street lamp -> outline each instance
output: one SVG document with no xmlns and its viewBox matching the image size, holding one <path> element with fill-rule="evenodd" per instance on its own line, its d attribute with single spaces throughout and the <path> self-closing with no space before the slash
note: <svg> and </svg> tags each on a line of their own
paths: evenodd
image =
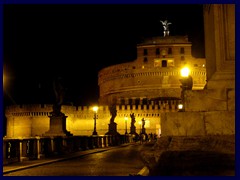
<svg viewBox="0 0 240 180">
<path fill-rule="evenodd" d="M 94 122 L 94 129 L 92 135 L 97 135 L 96 126 L 96 119 L 98 118 L 97 115 L 98 108 L 99 107 L 95 106 L 93 108 L 94 114 L 94 118 L 93 116 Z"/>
<path fill-rule="evenodd" d="M 183 104 L 178 104 L 178 111 L 183 111 Z"/>
<path fill-rule="evenodd" d="M 128 134 L 127 129 L 127 125 L 128 117 L 123 118 L 125 119 L 125 134 Z"/>
<path fill-rule="evenodd" d="M 181 111 L 185 111 L 185 99 L 184 94 L 185 90 L 191 90 L 193 85 L 192 77 L 188 74 L 190 74 L 190 69 L 187 67 L 185 67 L 181 69 L 181 77 L 180 81 L 182 85 L 180 86 L 182 89 L 181 93 L 182 105 L 181 103 L 178 107 L 180 112 Z"/>
<path fill-rule="evenodd" d="M 188 77 L 190 72 L 190 69 L 187 67 L 185 67 L 181 69 L 181 76 L 184 77 Z"/>
</svg>

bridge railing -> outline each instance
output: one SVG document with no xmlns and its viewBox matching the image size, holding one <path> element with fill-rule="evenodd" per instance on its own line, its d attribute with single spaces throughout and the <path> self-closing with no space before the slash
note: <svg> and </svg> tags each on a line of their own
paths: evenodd
<svg viewBox="0 0 240 180">
<path fill-rule="evenodd" d="M 117 136 L 111 135 L 94 135 L 92 136 L 69 136 L 41 137 L 39 136 L 27 138 L 3 138 L 3 164 L 5 165 L 10 163 L 19 162 L 25 160 L 40 159 L 46 157 L 50 157 L 56 155 L 67 154 L 79 151 L 97 148 L 103 148 L 111 146 L 117 146 L 122 144 L 127 143 L 133 142 L 133 137 L 130 135 L 121 135 Z"/>
</svg>

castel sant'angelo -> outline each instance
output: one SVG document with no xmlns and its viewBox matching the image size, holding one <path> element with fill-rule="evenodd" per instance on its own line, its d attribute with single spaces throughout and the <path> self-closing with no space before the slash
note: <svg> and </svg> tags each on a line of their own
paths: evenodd
<svg viewBox="0 0 240 180">
<path fill-rule="evenodd" d="M 192 55 L 192 45 L 187 36 L 169 36 L 169 30 L 165 30 L 163 36 L 153 37 L 144 39 L 141 43 L 137 44 L 137 58 L 133 61 L 107 67 L 101 70 L 98 74 L 98 83 L 100 91 L 99 104 L 99 108 L 97 112 L 97 117 L 96 128 L 99 135 L 104 135 L 108 130 L 108 126 L 111 114 L 108 106 L 116 105 L 117 114 L 114 121 L 117 123 L 117 132 L 124 135 L 127 124 L 127 131 L 130 132 L 131 121 L 130 114 L 134 113 L 136 122 L 135 124 L 137 133 L 140 133 L 142 119 L 145 119 L 145 128 L 147 134 L 151 133 L 161 135 L 161 112 L 174 112 L 178 111 L 178 104 L 181 103 L 181 96 L 180 69 L 186 66 L 191 70 L 190 74 L 192 78 L 193 85 L 192 90 L 203 90 L 206 83 L 206 71 L 204 58 L 194 58 Z M 6 136 L 11 138 L 18 137 L 24 137 L 41 136 L 49 130 L 49 119 L 52 109 L 52 105 L 42 105 L 16 105 L 7 107 L 5 113 L 7 120 L 7 132 Z M 66 116 L 66 129 L 74 135 L 91 135 L 94 127 L 93 119 L 94 113 L 91 106 L 77 106 L 62 105 L 61 110 Z"/>
</svg>

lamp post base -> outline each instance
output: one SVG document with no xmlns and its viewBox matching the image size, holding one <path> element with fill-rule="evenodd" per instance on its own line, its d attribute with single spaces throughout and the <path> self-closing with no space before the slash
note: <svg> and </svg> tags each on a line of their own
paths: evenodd
<svg viewBox="0 0 240 180">
<path fill-rule="evenodd" d="M 93 131 L 92 135 L 97 135 L 99 134 L 95 131 Z"/>
</svg>

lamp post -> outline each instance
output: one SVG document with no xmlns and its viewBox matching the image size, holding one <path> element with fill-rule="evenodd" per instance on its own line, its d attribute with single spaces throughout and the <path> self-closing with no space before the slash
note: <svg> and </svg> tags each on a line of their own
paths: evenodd
<svg viewBox="0 0 240 180">
<path fill-rule="evenodd" d="M 96 119 L 98 118 L 97 115 L 98 108 L 99 107 L 95 106 L 93 108 L 94 114 L 94 118 L 93 116 L 94 122 L 94 129 L 92 135 L 97 135 L 96 126 Z"/>
<path fill-rule="evenodd" d="M 187 67 L 185 67 L 181 69 L 181 75 L 182 79 L 181 77 L 180 81 L 182 85 L 180 86 L 182 89 L 181 93 L 182 105 L 181 103 L 178 107 L 179 111 L 185 111 L 185 98 L 184 96 L 185 90 L 191 90 L 193 85 L 192 78 L 189 74 L 190 74 L 190 69 Z"/>
<path fill-rule="evenodd" d="M 128 117 L 123 118 L 125 119 L 125 134 L 128 134 L 127 129 L 127 125 Z"/>
</svg>

